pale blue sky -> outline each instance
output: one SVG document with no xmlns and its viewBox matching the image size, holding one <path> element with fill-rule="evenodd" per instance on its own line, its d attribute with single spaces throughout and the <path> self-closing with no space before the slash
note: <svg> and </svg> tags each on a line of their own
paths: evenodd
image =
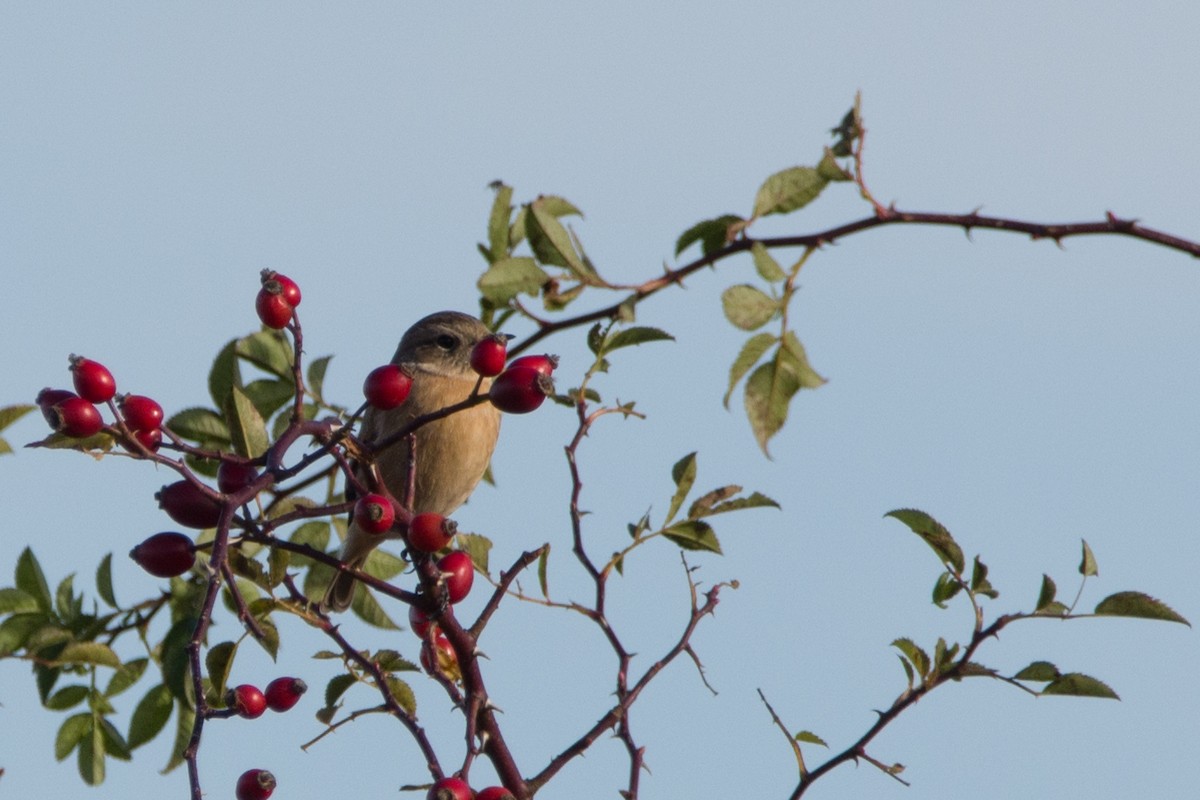
<svg viewBox="0 0 1200 800">
<path fill-rule="evenodd" d="M 865 99 L 868 179 L 880 200 L 919 210 L 984 212 L 1047 221 L 1095 220 L 1107 210 L 1198 239 L 1199 13 L 1178 3 L 800 3 L 539 3 L 434 5 L 359 3 L 329 11 L 311 4 L 0 4 L 0 257 L 6 310 L 0 318 L 0 404 L 29 401 L 42 385 L 66 383 L 66 354 L 81 351 L 110 365 L 123 389 L 155 395 L 170 412 L 206 400 L 206 368 L 221 343 L 251 330 L 258 269 L 274 266 L 303 284 L 306 343 L 311 354 L 335 353 L 328 393 L 347 402 L 413 319 L 442 307 L 472 310 L 492 179 L 515 185 L 517 199 L 562 193 L 588 215 L 576 228 L 601 271 L 628 282 L 658 273 L 679 232 L 706 216 L 749 211 L 758 182 L 778 168 L 813 162 L 858 89 Z M 625 522 L 664 511 L 673 461 L 698 448 L 701 488 L 736 482 L 778 498 L 784 508 L 719 521 L 726 557 L 694 557 L 704 580 L 740 579 L 693 640 L 719 696 L 712 698 L 687 663 L 673 666 L 635 708 L 634 728 L 648 755 L 643 798 L 787 796 L 795 762 L 753 691 L 760 686 L 792 729 L 810 728 L 840 751 L 903 686 L 891 639 L 963 639 L 970 623 L 962 607 L 939 613 L 927 600 L 938 566 L 923 545 L 883 513 L 905 505 L 929 510 L 992 567 L 996 613 L 1029 608 L 1046 571 L 1073 597 L 1081 536 L 1091 542 L 1101 569 L 1083 604 L 1124 588 L 1146 590 L 1198 621 L 1200 264 L 1185 256 L 1126 240 L 1096 238 L 1053 244 L 986 232 L 891 228 L 856 236 L 811 258 L 795 313 L 797 331 L 829 385 L 798 400 L 768 463 L 759 454 L 740 413 L 720 408 L 727 367 L 743 338 L 720 318 L 719 291 L 752 275 L 748 261 L 731 262 L 645 305 L 640 320 L 675 332 L 679 341 L 624 352 L 598 387 L 608 398 L 637 399 L 646 422 L 605 420 L 580 452 L 595 552 L 622 546 Z M 812 798 L 1191 797 L 1200 727 L 1196 633 L 1179 625 L 1117 621 L 1018 624 L 981 652 L 980 661 L 1012 672 L 1037 657 L 1108 680 L 1123 702 L 1030 697 L 979 681 L 938 691 L 878 737 L 871 754 L 907 765 L 908 790 L 870 768 L 843 767 L 812 790 Z M 144 465 L 29 450 L 0 460 L 0 585 L 24 545 L 32 542 L 53 583 L 74 570 L 85 587 L 102 554 L 115 550 L 119 598 L 146 596 L 159 585 L 122 555 L 147 534 L 170 526 L 150 497 L 169 477 Z M 484 641 L 490 686 L 519 759 L 533 773 L 604 711 L 610 695 L 610 655 L 593 630 L 557 613 L 503 608 Z M 304 754 L 297 746 L 318 733 L 315 696 L 287 715 L 209 726 L 201 762 L 207 794 L 225 798 L 243 768 L 269 766 L 281 781 L 276 798 L 385 797 L 427 777 L 403 728 L 386 720 L 360 720 Z M 585 596 L 567 552 L 565 444 L 572 415 L 548 408 L 535 417 L 507 419 L 496 459 L 499 489 L 483 488 L 457 518 L 495 541 L 497 563 L 551 540 L 551 587 L 561 599 Z M 0 786 L 11 797 L 185 797 L 185 771 L 159 776 L 168 742 L 150 744 L 93 791 L 52 754 L 59 715 L 39 708 L 25 666 L 0 663 Z M 676 637 L 687 599 L 676 553 L 665 544 L 647 549 L 613 590 L 613 615 L 646 664 Z M 624 749 L 606 738 L 538 796 L 611 799 L 623 784 Z M 321 690 L 333 666 L 307 658 L 322 642 L 292 623 L 277 668 L 256 654 L 237 665 L 235 680 L 261 683 L 289 671 Z M 760 224 L 757 234 L 815 231 L 868 213 L 851 188 L 839 185 L 804 213 Z M 457 722 L 436 690 L 420 686 L 421 717 L 448 754 L 459 746 Z M 576 336 L 555 342 L 566 384 L 586 366 Z M 364 648 L 412 644 L 347 625 Z M 32 417 L 7 434 L 17 444 L 43 435 Z"/>
</svg>

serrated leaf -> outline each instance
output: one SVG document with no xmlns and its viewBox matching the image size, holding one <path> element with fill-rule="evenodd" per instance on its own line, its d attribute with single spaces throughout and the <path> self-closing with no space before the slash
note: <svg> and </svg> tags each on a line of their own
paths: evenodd
<svg viewBox="0 0 1200 800">
<path fill-rule="evenodd" d="M 91 664 L 110 667 L 120 667 L 120 661 L 115 652 L 107 645 L 97 642 L 72 642 L 66 646 L 58 656 L 57 661 L 63 664 Z"/>
<path fill-rule="evenodd" d="M 60 688 L 46 699 L 44 705 L 47 709 L 60 711 L 68 709 L 78 704 L 88 697 L 90 691 L 87 686 L 76 684 Z"/>
<path fill-rule="evenodd" d="M 355 615 L 372 626 L 387 630 L 399 630 L 399 626 L 390 618 L 371 592 L 366 591 L 364 587 L 356 591 L 353 597 L 351 608 Z"/>
<path fill-rule="evenodd" d="M 742 491 L 742 487 L 737 485 L 728 485 L 713 490 L 696 499 L 689 508 L 687 515 L 687 519 L 696 519 L 713 514 L 712 508 L 719 502 L 732 497 Z"/>
<path fill-rule="evenodd" d="M 754 265 L 760 277 L 769 282 L 779 282 L 785 280 L 786 274 L 766 247 L 760 242 L 754 242 L 751 251 Z"/>
<path fill-rule="evenodd" d="M 898 659 L 902 665 L 906 675 L 908 689 L 912 690 L 914 685 L 915 675 L 914 670 L 910 662 L 902 654 L 897 654 Z"/>
<path fill-rule="evenodd" d="M 290 552 L 279 548 L 272 548 L 268 557 L 268 570 L 266 578 L 268 587 L 272 588 L 281 584 L 287 574 L 287 570 L 290 564 Z"/>
<path fill-rule="evenodd" d="M 723 399 L 724 407 L 729 408 L 729 401 L 734 389 L 743 376 L 753 367 L 772 345 L 780 341 L 778 337 L 768 333 L 759 333 L 747 340 L 731 366 L 728 389 Z"/>
<path fill-rule="evenodd" d="M 14 614 L 0 624 L 0 655 L 6 655 L 14 652 L 23 647 L 36 632 L 50 621 L 45 612 L 30 613 Z"/>
<path fill-rule="evenodd" d="M 721 249 L 731 240 L 730 231 L 731 226 L 743 227 L 744 219 L 737 215 L 727 214 L 711 219 L 702 221 L 694 225 L 679 236 L 676 243 L 675 255 L 677 257 L 691 245 L 697 242 L 701 243 L 702 255 L 707 256 Z"/>
<path fill-rule="evenodd" d="M 1028 665 L 1012 677 L 1017 680 L 1040 682 L 1048 682 L 1057 679 L 1061 674 L 1058 669 L 1053 663 L 1046 661 L 1035 661 Z"/>
<path fill-rule="evenodd" d="M 538 566 L 537 571 L 539 586 L 545 599 L 549 599 L 547 570 L 548 566 L 548 560 L 551 546 L 548 542 L 543 547 L 538 559 Z"/>
<path fill-rule="evenodd" d="M 693 452 L 686 455 L 673 465 L 671 475 L 676 488 L 671 500 L 669 508 L 664 524 L 669 523 L 673 520 L 693 486 L 697 471 L 697 453 Z"/>
<path fill-rule="evenodd" d="M 293 543 L 306 545 L 320 552 L 325 552 L 328 547 L 331 535 L 329 522 L 314 520 L 302 524 L 291 533 L 289 540 Z M 299 567 L 314 564 L 308 556 L 296 553 L 291 553 L 291 558 L 295 566 Z"/>
<path fill-rule="evenodd" d="M 184 763 L 183 753 L 190 741 L 195 718 L 195 713 L 192 708 L 181 702 L 176 704 L 177 711 L 176 716 L 176 732 L 170 757 L 161 772 L 164 774 L 169 772 Z"/>
<path fill-rule="evenodd" d="M 355 684 L 357 680 L 353 675 L 347 674 L 343 674 L 332 677 L 328 682 L 325 691 L 325 707 L 335 707 L 345 691 Z"/>
<path fill-rule="evenodd" d="M 230 432 L 225 420 L 213 410 L 198 407 L 186 409 L 175 414 L 167 420 L 166 427 L 183 438 L 203 444 L 228 444 L 230 440 Z M 227 398 L 232 389 L 226 393 Z"/>
<path fill-rule="evenodd" d="M 236 353 L 238 339 L 230 340 L 219 352 L 210 370 L 208 381 L 210 394 L 216 407 L 223 407 L 233 386 L 242 386 L 242 379 Z M 175 430 L 174 426 L 168 423 L 169 427 Z"/>
<path fill-rule="evenodd" d="M 383 649 L 376 652 L 371 659 L 381 670 L 385 672 L 408 671 L 412 672 L 419 671 L 419 667 L 414 663 L 401 655 L 398 651 L 391 649 Z"/>
<path fill-rule="evenodd" d="M 776 173 L 767 178 L 758 191 L 754 205 L 753 218 L 767 215 L 788 213 L 803 207 L 816 198 L 829 182 L 817 169 L 810 167 L 793 167 Z"/>
<path fill-rule="evenodd" d="M 974 561 L 970 585 L 973 592 L 995 599 L 999 596 L 999 592 L 995 590 L 987 578 L 988 570 L 985 564 L 976 556 Z"/>
<path fill-rule="evenodd" d="M 719 542 L 712 527 L 703 521 L 687 520 L 675 524 L 663 530 L 663 535 L 681 548 L 694 551 L 707 551 L 722 554 Z"/>
<path fill-rule="evenodd" d="M 225 694 L 228 678 L 236 654 L 237 644 L 231 641 L 225 641 L 208 648 L 205 658 L 206 670 L 214 695 L 221 697 Z"/>
<path fill-rule="evenodd" d="M 9 587 L 0 589 L 0 615 L 4 615 L 35 612 L 39 610 L 39 605 L 34 596 L 20 589 Z"/>
<path fill-rule="evenodd" d="M 388 580 L 400 574 L 407 566 L 407 562 L 395 555 L 379 548 L 374 548 L 361 568 L 365 572 L 373 577 L 383 580 Z"/>
<path fill-rule="evenodd" d="M 333 356 L 327 355 L 312 359 L 309 363 L 306 374 L 309 393 L 319 399 L 323 399 L 323 385 L 328 366 Z M 289 382 L 288 387 L 290 393 L 294 388 Z"/>
<path fill-rule="evenodd" d="M 729 287 L 722 292 L 721 298 L 724 315 L 734 326 L 747 331 L 755 330 L 768 322 L 782 310 L 780 300 L 771 297 L 752 285 L 740 284 Z"/>
<path fill-rule="evenodd" d="M 923 680 L 930 673 L 930 660 L 927 653 L 906 636 L 893 641 L 892 646 L 897 648 L 912 664 L 918 676 Z"/>
<path fill-rule="evenodd" d="M 73 582 L 74 574 L 71 574 L 62 580 L 58 586 L 55 595 L 55 608 L 60 619 L 64 620 L 69 625 L 74 615 L 74 601 Z"/>
<path fill-rule="evenodd" d="M 21 553 L 18 559 L 15 570 L 15 579 L 16 587 L 34 599 L 39 609 L 46 612 L 52 612 L 52 600 L 45 576 L 37 559 L 30 548 L 26 547 Z"/>
<path fill-rule="evenodd" d="M 68 717 L 62 724 L 57 733 L 55 743 L 55 756 L 57 760 L 61 761 L 67 758 L 76 748 L 84 736 L 91 734 L 93 716 L 89 711 Z"/>
<path fill-rule="evenodd" d="M 537 296 L 544 286 L 550 282 L 550 277 L 536 262 L 533 258 L 524 257 L 503 258 L 492 264 L 478 280 L 477 285 L 483 297 L 498 306 L 506 305 L 510 300 L 523 293 L 532 296 Z"/>
<path fill-rule="evenodd" d="M 962 663 L 958 670 L 959 677 L 973 677 L 978 676 L 993 677 L 997 674 L 994 670 L 974 661 L 968 661 Z"/>
<path fill-rule="evenodd" d="M 817 165 L 817 171 L 820 176 L 831 182 L 841 182 L 853 180 L 853 175 L 845 169 L 838 163 L 834 154 L 829 148 L 825 148 L 821 161 Z"/>
<path fill-rule="evenodd" d="M 781 346 L 776 351 L 775 357 L 757 367 L 747 380 L 744 393 L 744 406 L 754 435 L 763 453 L 769 457 L 768 442 L 783 426 L 787 418 L 790 401 L 803 385 L 790 359 L 784 357 L 785 349 Z"/>
<path fill-rule="evenodd" d="M 780 508 L 779 502 L 756 491 L 747 497 L 737 498 L 715 504 L 704 516 L 710 516 L 750 508 L 767 507 Z"/>
<path fill-rule="evenodd" d="M 487 227 L 489 244 L 487 250 L 489 262 L 494 263 L 505 258 L 509 252 L 509 222 L 512 215 L 512 208 L 511 203 L 514 189 L 498 181 L 495 187 L 496 193 L 491 210 Z"/>
<path fill-rule="evenodd" d="M 291 346 L 285 334 L 278 330 L 264 330 L 244 337 L 237 342 L 236 351 L 238 356 L 266 372 L 284 380 L 293 380 L 293 354 Z"/>
<path fill-rule="evenodd" d="M 411 715 L 415 715 L 416 711 L 416 698 L 411 688 L 407 682 L 392 676 L 387 677 L 387 684 L 389 692 L 399 705 Z"/>
<path fill-rule="evenodd" d="M 1036 611 L 1041 612 L 1049 606 L 1055 599 L 1057 590 L 1055 582 L 1046 574 L 1044 574 L 1042 584 L 1036 606 Z"/>
<path fill-rule="evenodd" d="M 109 606 L 113 608 L 118 608 L 112 582 L 112 553 L 108 553 L 104 557 L 97 568 L 96 577 L 97 592 L 102 600 Z"/>
<path fill-rule="evenodd" d="M 1044 687 L 1040 694 L 1045 695 L 1056 695 L 1094 697 L 1119 700 L 1119 696 L 1106 684 L 1099 680 L 1081 673 L 1067 673 Z"/>
<path fill-rule="evenodd" d="M 1098 564 L 1086 540 L 1082 540 L 1082 556 L 1079 568 L 1080 573 L 1085 576 L 1098 576 Z"/>
<path fill-rule="evenodd" d="M 489 554 L 493 544 L 489 538 L 478 534 L 468 533 L 458 533 L 457 540 L 460 548 L 468 553 L 475 568 L 484 574 L 489 574 Z"/>
<path fill-rule="evenodd" d="M 131 660 L 124 663 L 115 671 L 104 692 L 104 698 L 110 698 L 115 697 L 136 683 L 144 673 L 149 663 L 148 659 L 143 657 Z"/>
<path fill-rule="evenodd" d="M 265 617 L 255 618 L 262 633 L 262 637 L 255 637 L 255 640 L 274 661 L 277 659 L 280 643 L 280 636 L 277 627 L 272 619 Z"/>
<path fill-rule="evenodd" d="M 1123 591 L 1111 595 L 1102 600 L 1095 608 L 1095 614 L 1161 620 L 1181 623 L 1190 627 L 1190 622 L 1163 602 L 1143 593 L 1132 591 Z"/>
<path fill-rule="evenodd" d="M 925 512 L 914 509 L 897 509 L 889 512 L 883 516 L 894 518 L 902 522 L 927 543 L 934 551 L 942 562 L 951 565 L 957 574 L 962 574 L 964 567 L 964 557 L 961 549 L 948 530 Z"/>
<path fill-rule="evenodd" d="M 186 648 L 192 636 L 197 622 L 194 617 L 183 617 L 173 624 L 165 636 L 160 647 L 163 681 L 175 698 L 186 702 L 188 698 L 188 689 L 186 685 L 189 671 L 188 657 Z"/>
<path fill-rule="evenodd" d="M 86 784 L 93 786 L 103 783 L 105 776 L 105 754 L 103 734 L 97 722 L 97 718 L 94 714 L 86 733 L 80 740 L 78 752 L 78 767 L 81 777 Z"/>
<path fill-rule="evenodd" d="M 594 273 L 585 263 L 577 251 L 567 230 L 553 213 L 547 207 L 546 198 L 542 197 L 529 204 L 529 214 L 526 218 L 526 235 L 537 259 L 544 264 L 565 267 L 582 280 L 589 281 L 595 277 Z"/>
<path fill-rule="evenodd" d="M 243 393 L 250 401 L 261 417 L 265 420 L 269 418 L 292 401 L 294 397 L 294 382 L 275 379 L 259 379 L 251 382 L 241 389 L 234 390 Z"/>
<path fill-rule="evenodd" d="M 232 445 L 237 453 L 245 457 L 256 458 L 265 453 L 269 444 L 264 419 L 248 396 L 239 388 L 233 387 L 225 408 L 225 414 L 230 426 Z"/>
<path fill-rule="evenodd" d="M 814 733 L 806 730 L 795 734 L 794 739 L 798 742 L 813 744 L 828 748 L 827 743 L 820 737 Z"/>
<path fill-rule="evenodd" d="M 781 356 L 797 374 L 802 388 L 809 389 L 816 389 L 828 382 L 812 368 L 808 360 L 806 351 L 794 332 L 787 330 L 782 339 Z"/>
<path fill-rule="evenodd" d="M 619 348 L 638 345 L 655 341 L 674 341 L 675 337 L 660 329 L 646 326 L 639 326 L 621 330 L 608 337 L 604 345 L 605 352 L 609 353 Z"/>
</svg>

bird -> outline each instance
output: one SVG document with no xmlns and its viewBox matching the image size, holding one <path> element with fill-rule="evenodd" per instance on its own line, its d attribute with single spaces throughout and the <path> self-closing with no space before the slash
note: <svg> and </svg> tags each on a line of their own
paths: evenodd
<svg viewBox="0 0 1200 800">
<path fill-rule="evenodd" d="M 368 444 L 381 440 L 422 416 L 468 399 L 477 386 L 486 395 L 491 378 L 482 378 L 471 369 L 470 358 L 475 344 L 494 335 L 478 318 L 456 311 L 441 311 L 422 318 L 404 333 L 391 363 L 402 367 L 413 379 L 409 397 L 393 410 L 368 409 L 364 415 L 359 439 Z M 501 411 L 485 402 L 422 426 L 415 432 L 416 448 L 414 488 L 410 511 L 414 514 L 429 512 L 449 516 L 467 500 L 487 469 L 499 435 Z M 406 438 L 383 451 L 375 460 L 383 482 L 392 495 L 403 500 L 407 483 L 408 442 Z M 351 521 L 339 558 L 348 567 L 359 568 L 382 539 L 399 535 L 395 530 L 384 536 L 367 533 Z M 326 591 L 323 606 L 332 611 L 343 611 L 351 605 L 357 582 L 348 572 L 339 571 Z"/>
</svg>

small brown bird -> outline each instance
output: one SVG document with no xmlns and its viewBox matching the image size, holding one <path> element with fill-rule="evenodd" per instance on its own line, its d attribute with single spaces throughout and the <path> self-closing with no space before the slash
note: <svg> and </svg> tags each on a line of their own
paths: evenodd
<svg viewBox="0 0 1200 800">
<path fill-rule="evenodd" d="M 404 334 L 391 363 L 403 366 L 413 379 L 410 395 L 402 405 L 386 412 L 370 408 L 364 415 L 360 438 L 367 443 L 378 441 L 423 415 L 468 399 L 480 377 L 471 369 L 470 356 L 475 345 L 492 334 L 482 322 L 467 314 L 444 310 L 421 319 Z M 416 433 L 415 488 L 411 509 L 414 514 L 428 512 L 449 516 L 468 499 L 486 470 L 497 442 L 501 413 L 488 402 L 422 426 Z M 384 483 L 395 497 L 404 499 L 409 446 L 404 440 L 385 450 L 376 460 Z M 340 558 L 348 566 L 361 567 L 372 549 L 385 537 L 367 533 L 351 522 Z M 350 607 L 357 582 L 348 573 L 338 572 L 327 591 L 323 605 L 336 612 Z M 491 381 L 485 378 L 480 391 L 486 393 Z"/>
</svg>

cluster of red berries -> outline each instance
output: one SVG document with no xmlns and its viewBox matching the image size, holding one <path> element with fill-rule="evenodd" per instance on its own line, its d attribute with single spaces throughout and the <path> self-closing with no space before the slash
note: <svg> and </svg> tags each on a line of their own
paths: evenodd
<svg viewBox="0 0 1200 800">
<path fill-rule="evenodd" d="M 300 289 L 296 282 L 287 276 L 269 269 L 263 269 L 261 275 L 261 288 L 256 298 L 255 307 L 258 315 L 263 324 L 272 329 L 284 329 L 293 318 L 294 310 L 301 302 L 302 297 Z"/>
<path fill-rule="evenodd" d="M 229 690 L 226 697 L 227 704 L 239 716 L 249 719 L 259 718 L 267 709 L 277 712 L 286 712 L 295 706 L 307 690 L 307 686 L 303 680 L 293 677 L 281 677 L 269 682 L 265 692 L 250 684 L 243 684 Z M 257 768 L 248 770 L 238 778 L 235 791 L 237 800 L 268 800 L 276 786 L 276 779 L 269 771 Z"/>
<path fill-rule="evenodd" d="M 156 401 L 146 396 L 130 394 L 117 397 L 115 381 L 109 369 L 99 362 L 72 354 L 70 364 L 75 391 L 47 388 L 38 393 L 36 401 L 47 422 L 55 431 L 72 438 L 89 438 L 104 429 L 104 422 L 97 405 L 110 403 L 116 397 L 119 411 L 119 419 L 123 421 L 130 435 L 151 451 L 157 450 L 162 440 L 163 409 Z"/>
<path fill-rule="evenodd" d="M 495 786 L 486 788 L 474 794 L 468 784 L 459 777 L 446 777 L 434 782 L 427 795 L 427 800 L 513 800 L 514 796 L 505 787 Z"/>
</svg>

